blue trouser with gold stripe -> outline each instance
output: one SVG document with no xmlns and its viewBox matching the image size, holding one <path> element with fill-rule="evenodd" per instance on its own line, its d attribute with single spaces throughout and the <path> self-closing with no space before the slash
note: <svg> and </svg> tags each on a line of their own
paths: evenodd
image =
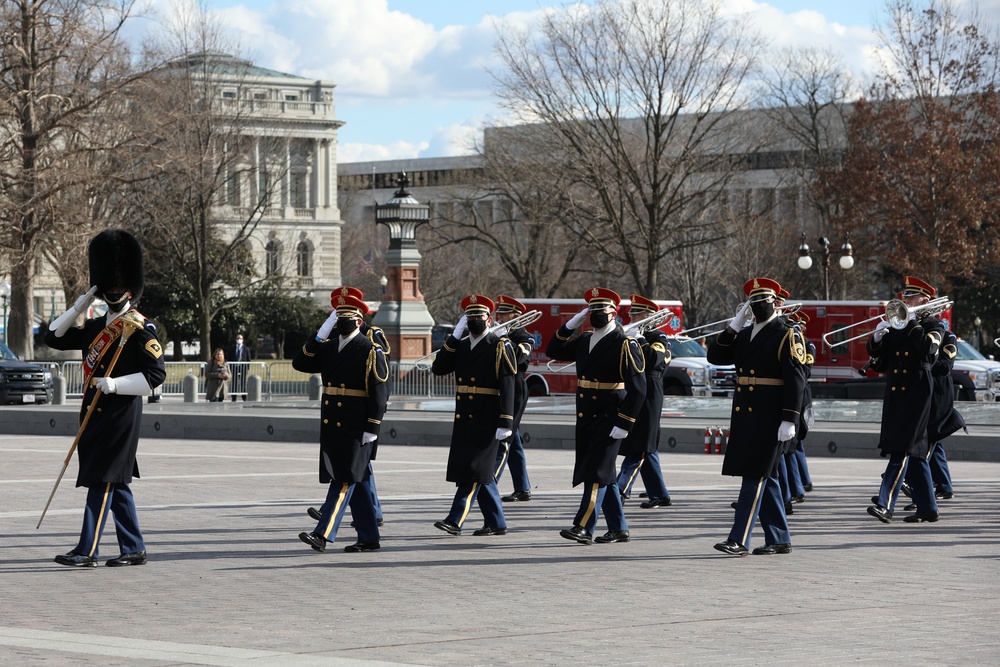
<svg viewBox="0 0 1000 667">
<path fill-rule="evenodd" d="M 145 545 L 139 526 L 133 495 L 128 483 L 103 483 L 90 487 L 89 486 L 80 540 L 74 552 L 96 558 L 99 556 L 98 545 L 109 514 L 113 515 L 119 547 L 122 554 L 145 551 Z"/>
<path fill-rule="evenodd" d="M 505 468 L 509 464 L 511 476 L 515 492 L 530 491 L 531 487 L 528 475 L 522 440 L 519 430 L 514 430 L 512 438 L 500 443 L 497 453 L 494 478 L 498 484 Z"/>
<path fill-rule="evenodd" d="M 930 468 L 927 458 L 901 453 L 892 453 L 883 476 L 879 494 L 879 504 L 891 510 L 893 509 L 904 480 L 910 485 L 911 494 L 918 512 L 936 512 L 938 508 L 935 497 Z M 884 501 L 892 504 L 883 504 Z"/>
<path fill-rule="evenodd" d="M 596 483 L 584 482 L 583 487 L 583 494 L 580 507 L 574 519 L 574 525 L 582 527 L 593 535 L 596 526 L 597 518 L 599 511 L 603 511 L 609 531 L 625 531 L 629 529 L 624 516 L 619 489 L 616 483 L 603 486 Z"/>
<path fill-rule="evenodd" d="M 356 493 L 352 496 L 349 504 L 352 511 L 352 515 L 357 513 L 356 505 L 365 494 L 368 498 L 367 502 L 370 502 L 374 508 L 376 520 L 383 518 L 382 510 L 375 485 L 373 471 L 371 464 L 369 462 L 366 476 L 363 481 L 357 483 L 358 488 Z"/>
<path fill-rule="evenodd" d="M 935 490 L 944 493 L 953 493 L 953 488 L 945 451 L 941 442 L 936 442 L 928 453 L 926 457 L 930 472 L 932 482 Z M 910 466 L 906 473 L 906 480 L 912 487 L 915 481 L 911 477 L 914 467 Z"/>
<path fill-rule="evenodd" d="M 663 478 L 658 452 L 654 450 L 653 452 L 645 453 L 629 454 L 624 457 L 617 480 L 617 486 L 622 497 L 627 498 L 631 495 L 631 491 L 637 477 L 641 478 L 648 498 L 657 500 L 670 497 Z"/>
<path fill-rule="evenodd" d="M 458 483 L 456 493 L 449 513 L 445 519 L 461 528 L 471 509 L 473 501 L 477 500 L 483 515 L 485 526 L 495 528 L 507 528 L 499 494 L 495 480 L 487 484 L 472 482 Z"/>
<path fill-rule="evenodd" d="M 749 548 L 752 529 L 758 518 L 764 531 L 765 544 L 790 544 L 791 540 L 780 486 L 777 477 L 743 477 L 732 529 L 729 535 L 729 539 Z"/>
<path fill-rule="evenodd" d="M 359 542 L 378 542 L 380 538 L 374 506 L 370 495 L 363 487 L 359 493 L 355 493 L 360 484 L 332 481 L 330 485 L 327 498 L 321 508 L 321 517 L 314 532 L 330 542 L 334 541 L 347 508 L 350 505 Z"/>
</svg>

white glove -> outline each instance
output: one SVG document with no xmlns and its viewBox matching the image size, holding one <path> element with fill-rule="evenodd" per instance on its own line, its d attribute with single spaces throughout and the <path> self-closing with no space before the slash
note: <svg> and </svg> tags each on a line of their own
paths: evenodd
<svg viewBox="0 0 1000 667">
<path fill-rule="evenodd" d="M 494 333 L 499 337 L 503 337 L 507 335 L 507 326 L 503 325 L 493 330 Z"/>
<path fill-rule="evenodd" d="M 739 310 L 729 325 L 734 331 L 739 332 L 745 327 L 749 319 L 750 303 L 749 298 Z"/>
<path fill-rule="evenodd" d="M 86 311 L 95 299 L 95 294 L 97 290 L 97 286 L 92 286 L 89 291 L 79 297 L 71 308 L 61 315 L 49 325 L 49 329 L 54 332 L 57 337 L 62 337 L 72 326 L 75 322 L 78 316 Z"/>
<path fill-rule="evenodd" d="M 588 308 L 581 311 L 572 317 L 566 324 L 567 328 L 574 330 L 580 327 L 589 314 L 589 308 Z"/>
<path fill-rule="evenodd" d="M 782 421 L 777 432 L 777 438 L 779 442 L 785 442 L 795 438 L 797 431 L 795 424 L 787 421 Z"/>
<path fill-rule="evenodd" d="M 317 339 L 321 340 L 325 340 L 329 339 L 330 335 L 334 328 L 338 319 L 336 310 L 333 310 L 326 321 L 322 324 L 317 333 Z"/>
<path fill-rule="evenodd" d="M 878 343 L 881 341 L 886 332 L 890 327 L 890 323 L 886 320 L 882 320 L 876 327 L 872 336 L 873 342 Z"/>
<path fill-rule="evenodd" d="M 511 437 L 513 433 L 512 429 L 504 428 L 501 427 L 496 429 L 495 439 L 499 441 L 504 441 Z"/>
<path fill-rule="evenodd" d="M 362 436 L 362 444 L 365 445 L 369 444 L 377 440 L 377 434 L 366 432 L 364 432 Z"/>
<path fill-rule="evenodd" d="M 610 435 L 611 439 L 620 440 L 627 438 L 629 434 L 629 432 L 619 427 L 616 426 L 612 428 Z"/>
<path fill-rule="evenodd" d="M 107 377 L 98 378 L 97 386 L 103 393 L 110 394 L 116 393 L 120 395 L 149 396 L 152 391 L 145 377 L 141 372 L 115 378 Z"/>
<path fill-rule="evenodd" d="M 466 332 L 467 326 L 467 316 L 463 314 L 459 321 L 455 326 L 452 334 L 455 338 L 460 340 Z"/>
</svg>

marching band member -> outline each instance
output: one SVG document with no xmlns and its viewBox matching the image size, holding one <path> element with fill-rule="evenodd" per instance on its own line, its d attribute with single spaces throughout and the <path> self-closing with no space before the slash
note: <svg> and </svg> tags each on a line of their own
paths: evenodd
<svg viewBox="0 0 1000 667">
<path fill-rule="evenodd" d="M 803 368 L 805 348 L 801 338 L 774 310 L 774 301 L 780 289 L 778 282 L 767 278 L 755 278 L 746 282 L 743 288 L 748 298 L 729 325 L 708 349 L 709 363 L 724 365 L 735 364 L 738 376 L 731 417 L 731 434 L 723 464 L 722 474 L 743 477 L 734 522 L 727 540 L 716 544 L 714 548 L 728 554 L 742 556 L 747 555 L 753 526 L 759 516 L 765 535 L 765 545 L 752 550 L 757 555 L 783 554 L 791 551 L 791 542 L 784 505 L 776 475 L 778 459 L 794 441 L 801 416 L 805 377 Z M 744 328 L 750 318 L 749 310 L 753 313 L 754 325 Z"/>
<path fill-rule="evenodd" d="M 436 375 L 456 374 L 456 405 L 447 471 L 447 480 L 455 483 L 457 487 L 452 507 L 444 520 L 436 522 L 434 526 L 452 535 L 459 535 L 473 503 L 477 498 L 485 521 L 484 526 L 472 533 L 477 536 L 505 535 L 507 527 L 494 475 L 498 446 L 513 435 L 516 362 L 515 353 L 508 339 L 487 330 L 494 307 L 493 300 L 481 295 L 469 295 L 460 302 L 464 314 L 434 359 L 431 370 Z M 467 327 L 470 335 L 462 339 Z"/>
<path fill-rule="evenodd" d="M 529 501 L 531 497 L 531 488 L 519 426 L 528 401 L 528 389 L 525 377 L 534 345 L 534 338 L 522 327 L 505 327 L 497 334 L 507 337 L 513 346 L 517 364 L 517 372 L 515 376 L 515 390 L 513 434 L 508 444 L 502 441 L 498 448 L 495 475 L 497 484 L 508 462 L 514 489 L 511 494 L 502 497 L 503 502 Z M 527 309 L 521 302 L 507 295 L 499 295 L 496 300 L 496 309 L 495 318 L 498 323 L 504 324 L 524 314 Z"/>
<path fill-rule="evenodd" d="M 879 323 L 867 344 L 868 352 L 874 361 L 873 369 L 887 373 L 879 446 L 883 456 L 889 456 L 876 503 L 867 509 L 869 514 L 884 523 L 892 522 L 894 508 L 909 464 L 918 468 L 912 473 L 911 485 L 917 513 L 904 519 L 908 522 L 938 521 L 938 509 L 933 491 L 929 466 L 925 457 L 928 451 L 928 428 L 933 390 L 931 369 L 944 338 L 944 328 L 938 318 L 912 313 L 904 329 L 892 328 L 886 318 Z M 926 303 L 935 296 L 936 290 L 923 280 L 906 275 L 901 299 L 910 310 Z"/>
<path fill-rule="evenodd" d="M 346 509 L 350 506 L 358 535 L 356 543 L 345 547 L 346 552 L 372 551 L 380 548 L 380 537 L 372 494 L 366 492 L 356 493 L 358 485 L 369 476 L 371 458 L 389 396 L 388 363 L 383 349 L 361 333 L 362 316 L 370 310 L 365 302 L 352 294 L 333 297 L 334 310 L 315 336 L 305 343 L 293 360 L 293 368 L 306 373 L 321 373 L 323 381 L 320 440 L 319 482 L 330 486 L 313 531 L 300 533 L 299 538 L 317 551 L 324 552 L 327 544 L 334 541 Z M 335 329 L 337 336 L 330 338 Z"/>
<path fill-rule="evenodd" d="M 576 430 L 576 455 L 572 484 L 584 484 L 582 501 L 571 528 L 560 531 L 562 537 L 583 544 L 591 544 L 598 514 L 603 508 L 609 531 L 595 540 L 604 543 L 629 541 L 630 537 L 616 481 L 616 461 L 621 441 L 628 436 L 643 405 L 646 389 L 642 351 L 634 339 L 627 338 L 615 319 L 620 296 L 607 288 L 594 288 L 585 293 L 589 306 L 562 325 L 547 344 L 546 355 L 553 360 L 575 361 L 578 380 Z M 593 331 L 574 337 L 574 333 L 588 317 Z"/>
<path fill-rule="evenodd" d="M 92 288 L 78 299 L 68 311 L 51 323 L 44 340 L 48 346 L 60 350 L 82 349 L 84 357 L 85 390 L 80 417 L 85 426 L 78 437 L 79 472 L 76 485 L 89 487 L 80 539 L 75 549 L 54 559 L 61 565 L 89 567 L 97 566 L 99 542 L 110 511 L 113 516 L 121 555 L 106 562 L 109 567 L 146 564 L 146 547 L 140 528 L 130 484 L 133 476 L 139 477 L 136 457 L 143 401 L 166 377 L 163 355 L 154 325 L 133 307 L 143 292 L 143 254 L 138 242 L 129 232 L 110 228 L 98 234 L 91 240 L 88 250 Z M 72 325 L 86 310 L 99 295 L 109 307 L 105 316 L 85 320 L 81 329 Z"/>
</svg>

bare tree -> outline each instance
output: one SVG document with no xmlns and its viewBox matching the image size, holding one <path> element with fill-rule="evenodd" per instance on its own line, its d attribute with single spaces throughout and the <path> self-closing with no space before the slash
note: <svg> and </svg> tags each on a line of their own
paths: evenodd
<svg viewBox="0 0 1000 667">
<path fill-rule="evenodd" d="M 252 262 L 256 230 L 271 206 L 281 206 L 281 187 L 287 167 L 284 138 L 255 127 L 250 62 L 225 54 L 234 47 L 221 37 L 221 27 L 210 19 L 204 8 L 198 5 L 175 16 L 165 44 L 157 44 L 149 49 L 155 60 L 165 53 L 174 55 L 164 66 L 155 69 L 145 84 L 134 89 L 136 131 L 146 138 L 146 150 L 134 165 L 139 172 L 147 172 L 153 183 L 132 189 L 129 197 L 134 206 L 136 229 L 150 251 L 150 274 L 162 287 L 190 295 L 196 316 L 202 353 L 207 360 L 211 353 L 212 320 L 221 312 L 234 307 L 250 288 L 265 279 L 278 280 L 293 257 L 280 255 L 276 247 L 268 247 L 264 279 Z M 223 89 L 234 91 L 231 96 L 223 96 Z"/>
<path fill-rule="evenodd" d="M 12 349 L 23 357 L 34 357 L 32 332 L 34 316 L 32 298 L 38 266 L 44 252 L 56 260 L 60 252 L 56 242 L 65 239 L 64 258 L 80 258 L 82 238 L 89 238 L 91 229 L 81 228 L 77 235 L 63 234 L 68 226 L 61 214 L 74 208 L 90 206 L 84 195 L 108 201 L 107 188 L 117 187 L 116 170 L 122 163 L 113 156 L 129 142 L 121 137 L 104 144 L 112 135 L 99 127 L 116 116 L 124 90 L 137 78 L 120 32 L 131 13 L 133 0 L 6 0 L 0 8 L 0 237 L 9 267 L 12 289 L 7 339 Z M 68 262 L 63 284 L 68 291 L 81 281 L 80 262 Z M 107 221 L 99 209 L 92 208 L 87 220 L 106 227 Z"/>
<path fill-rule="evenodd" d="M 739 124 L 735 111 L 745 108 L 744 85 L 756 64 L 763 42 L 744 21 L 726 19 L 716 1 L 600 0 L 591 7 L 572 6 L 546 14 L 537 26 L 538 34 L 506 25 L 501 31 L 496 50 L 504 69 L 494 74 L 502 104 L 517 123 L 542 123 L 546 132 L 536 132 L 533 150 L 539 173 L 558 174 L 573 186 L 566 193 L 574 204 L 561 214 L 565 232 L 595 249 L 611 265 L 621 268 L 634 289 L 652 295 L 662 287 L 663 260 L 690 243 L 707 243 L 721 236 L 718 221 L 691 214 L 694 202 L 704 203 L 705 192 L 717 196 L 740 166 L 731 156 L 754 150 L 764 140 Z M 680 230 L 704 225 L 704 233 L 681 235 Z"/>
</svg>

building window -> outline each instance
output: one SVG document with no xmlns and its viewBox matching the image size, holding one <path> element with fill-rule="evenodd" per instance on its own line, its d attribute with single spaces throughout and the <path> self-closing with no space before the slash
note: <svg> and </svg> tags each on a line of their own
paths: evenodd
<svg viewBox="0 0 1000 667">
<path fill-rule="evenodd" d="M 280 246 L 276 241 L 272 240 L 265 245 L 265 275 L 270 276 L 278 274 L 280 259 Z"/>
<path fill-rule="evenodd" d="M 298 244 L 296 254 L 296 263 L 297 275 L 300 277 L 307 277 L 311 276 L 311 249 L 309 245 L 305 240 Z"/>
<path fill-rule="evenodd" d="M 299 101 L 299 96 L 298 94 L 294 94 L 286 93 L 284 96 L 285 101 Z"/>
<path fill-rule="evenodd" d="M 222 98 L 227 99 L 232 99 L 236 98 L 236 94 L 235 92 L 230 90 L 227 90 L 222 92 Z"/>
<path fill-rule="evenodd" d="M 291 206 L 297 208 L 308 208 L 306 178 L 306 172 L 300 171 L 293 171 L 290 175 L 290 198 Z"/>
</svg>

